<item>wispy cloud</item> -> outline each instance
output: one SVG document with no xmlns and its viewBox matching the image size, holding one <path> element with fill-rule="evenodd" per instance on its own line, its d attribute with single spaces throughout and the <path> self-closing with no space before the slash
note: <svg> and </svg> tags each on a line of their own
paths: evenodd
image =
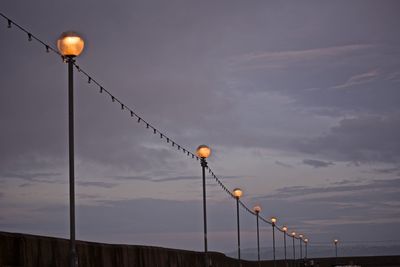
<svg viewBox="0 0 400 267">
<path fill-rule="evenodd" d="M 110 188 L 114 187 L 118 185 L 117 183 L 113 183 L 97 181 L 98 182 L 83 181 L 79 181 L 78 180 L 77 185 L 87 187 L 91 186 L 93 187 Z"/>
<path fill-rule="evenodd" d="M 340 84 L 330 87 L 330 89 L 343 89 L 352 87 L 358 85 L 369 83 L 374 81 L 378 79 L 381 75 L 380 71 L 378 69 L 374 69 L 367 72 L 362 73 L 351 76 L 347 81 L 342 84 Z"/>
<path fill-rule="evenodd" d="M 177 181 L 190 180 L 196 180 L 200 179 L 199 176 L 181 176 L 171 177 L 159 178 L 155 178 L 143 176 L 118 176 L 114 178 L 115 180 L 142 181 L 152 182 L 156 183 L 167 182 Z"/>
<path fill-rule="evenodd" d="M 21 185 L 22 187 L 32 185 L 30 184 L 37 183 L 63 183 L 56 178 L 62 174 L 58 172 L 31 172 L 33 173 L 25 172 L 2 172 L 4 173 L 0 173 L 0 177 L 1 177 L 5 179 L 18 179 L 28 182 Z"/>
<path fill-rule="evenodd" d="M 282 161 L 275 161 L 275 165 L 276 164 L 283 167 L 288 168 L 293 168 L 293 166 L 289 164 L 281 162 Z"/>
<path fill-rule="evenodd" d="M 351 45 L 347 45 L 328 47 L 300 50 L 279 51 L 271 52 L 266 52 L 252 53 L 241 55 L 237 57 L 232 60 L 232 65 L 244 65 L 246 69 L 249 68 L 277 68 L 285 66 L 289 64 L 314 60 L 330 58 L 355 52 L 356 51 L 365 50 L 374 47 L 373 45 L 363 44 L 355 44 Z"/>
<path fill-rule="evenodd" d="M 302 162 L 303 164 L 311 166 L 315 168 L 319 168 L 328 167 L 334 165 L 334 163 L 332 162 L 328 162 L 319 160 L 309 159 L 304 159 Z"/>
<path fill-rule="evenodd" d="M 385 174 L 389 174 L 398 173 L 396 174 L 400 175 L 400 167 L 394 167 L 392 168 L 384 168 L 376 169 L 372 170 L 376 173 Z"/>
<path fill-rule="evenodd" d="M 298 186 L 284 187 L 279 189 L 274 193 L 260 197 L 263 198 L 274 199 L 278 198 L 309 197 L 312 195 L 316 195 L 317 198 L 324 198 L 323 194 L 326 194 L 326 196 L 330 197 L 332 193 L 346 193 L 359 192 L 363 190 L 367 190 L 374 189 L 374 190 L 393 189 L 395 190 L 399 188 L 400 184 L 400 179 L 389 179 L 387 180 L 375 180 L 369 183 L 362 183 L 363 180 L 357 180 L 352 183 L 348 180 L 342 183 L 338 183 L 336 182 L 331 185 L 327 186 L 316 187 Z"/>
</svg>

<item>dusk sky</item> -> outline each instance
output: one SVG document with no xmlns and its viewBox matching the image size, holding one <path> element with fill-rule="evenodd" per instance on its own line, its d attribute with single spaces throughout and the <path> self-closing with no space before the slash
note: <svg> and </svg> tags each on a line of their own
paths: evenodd
<svg viewBox="0 0 400 267">
<path fill-rule="evenodd" d="M 77 63 L 123 102 L 161 131 L 194 152 L 198 145 L 208 144 L 214 152 L 207 162 L 228 189 L 239 187 L 244 190 L 243 202 L 250 207 L 260 203 L 264 218 L 276 216 L 279 224 L 305 234 L 312 242 L 329 244 L 336 237 L 342 242 L 400 240 L 400 12 L 400 1 L 347 1 L 240 1 L 232 0 L 210 1 L 175 0 L 111 1 L 1 1 L 0 11 L 53 47 L 62 32 L 72 30 L 82 34 L 87 44 Z M 76 71 L 75 76 L 75 128 L 77 216 L 77 239 L 113 243 L 152 245 L 201 251 L 203 247 L 202 193 L 200 164 L 185 155 L 130 117 L 128 112 L 99 92 L 98 87 Z M 67 65 L 37 42 L 29 42 L 26 34 L 14 27 L 7 29 L 7 20 L 0 18 L 0 231 L 20 232 L 68 238 L 68 154 Z M 212 178 L 207 177 L 209 250 L 229 252 L 236 250 L 235 203 Z M 241 209 L 242 248 L 256 248 L 255 218 Z M 271 225 L 262 224 L 261 241 L 263 247 L 271 246 Z"/>
</svg>

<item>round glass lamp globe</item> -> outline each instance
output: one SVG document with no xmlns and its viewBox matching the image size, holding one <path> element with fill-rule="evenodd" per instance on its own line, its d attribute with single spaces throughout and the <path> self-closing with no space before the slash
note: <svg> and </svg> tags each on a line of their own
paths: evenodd
<svg viewBox="0 0 400 267">
<path fill-rule="evenodd" d="M 211 149 L 207 146 L 205 145 L 201 145 L 197 148 L 196 152 L 198 157 L 203 158 L 207 158 L 209 157 L 211 153 Z"/>
<path fill-rule="evenodd" d="M 271 218 L 271 222 L 275 224 L 277 222 L 277 218 L 273 217 Z"/>
<path fill-rule="evenodd" d="M 258 205 L 257 205 L 253 207 L 253 211 L 256 213 L 262 212 L 261 211 L 261 207 Z"/>
<path fill-rule="evenodd" d="M 335 239 L 334 242 L 336 245 L 338 243 L 338 239 Z"/>
<path fill-rule="evenodd" d="M 294 237 L 296 234 L 296 232 L 292 232 L 291 235 Z"/>
<path fill-rule="evenodd" d="M 308 243 L 309 240 L 307 238 L 303 240 L 305 241 L 303 242 Z"/>
<path fill-rule="evenodd" d="M 84 41 L 81 36 L 74 32 L 66 32 L 62 33 L 57 42 L 57 46 L 60 53 L 64 56 L 70 57 L 74 57 L 78 56 L 82 53 L 84 46 Z"/>
<path fill-rule="evenodd" d="M 235 188 L 233 191 L 233 195 L 234 197 L 239 199 L 243 194 L 243 191 L 239 188 Z"/>
<path fill-rule="evenodd" d="M 285 233 L 286 232 L 288 231 L 288 228 L 285 226 L 283 226 L 282 229 Z"/>
<path fill-rule="evenodd" d="M 301 234 L 300 233 L 299 238 L 303 238 L 303 235 Z"/>
</svg>

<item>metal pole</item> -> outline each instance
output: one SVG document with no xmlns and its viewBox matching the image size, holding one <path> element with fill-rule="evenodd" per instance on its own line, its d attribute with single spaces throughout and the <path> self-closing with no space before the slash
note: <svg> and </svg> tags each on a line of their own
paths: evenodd
<svg viewBox="0 0 400 267">
<path fill-rule="evenodd" d="M 284 236 L 284 254 L 285 264 L 287 267 L 287 255 L 286 240 L 286 232 L 283 232 Z"/>
<path fill-rule="evenodd" d="M 295 263 L 296 258 L 295 255 L 295 240 L 294 236 L 292 236 L 293 242 L 293 266 Z"/>
<path fill-rule="evenodd" d="M 205 172 L 205 168 L 207 167 L 207 163 L 205 159 L 203 157 L 201 160 L 202 171 L 202 175 L 203 193 L 203 208 L 204 228 L 204 256 L 205 254 L 204 262 L 204 266 L 207 267 L 208 267 L 208 255 L 207 236 L 207 224 L 206 205 L 206 191 Z"/>
<path fill-rule="evenodd" d="M 300 245 L 300 258 L 298 259 L 302 259 L 302 240 L 300 237 L 299 241 Z"/>
<path fill-rule="evenodd" d="M 308 242 L 306 242 L 305 245 L 305 259 L 309 258 L 308 257 Z"/>
<path fill-rule="evenodd" d="M 258 263 L 259 267 L 261 266 L 260 257 L 260 249 L 259 234 L 259 212 L 256 212 L 257 229 L 257 240 L 258 256 Z"/>
<path fill-rule="evenodd" d="M 275 251 L 275 225 L 273 222 L 272 226 L 273 232 L 273 259 L 274 267 L 276 266 L 276 262 Z"/>
<path fill-rule="evenodd" d="M 76 267 L 78 264 L 78 260 L 76 252 L 75 235 L 75 190 L 74 185 L 75 181 L 74 168 L 74 103 L 73 80 L 73 66 L 74 60 L 71 56 L 66 58 L 68 65 L 68 103 L 69 125 L 69 189 L 70 211 L 70 267 Z"/>
<path fill-rule="evenodd" d="M 238 245 L 238 265 L 239 267 L 241 266 L 241 262 L 240 247 L 240 232 L 239 215 L 239 199 L 240 198 L 236 197 L 237 209 L 237 229 Z"/>
<path fill-rule="evenodd" d="M 335 254 L 336 260 L 338 256 L 337 249 L 337 243 L 335 243 Z"/>
</svg>

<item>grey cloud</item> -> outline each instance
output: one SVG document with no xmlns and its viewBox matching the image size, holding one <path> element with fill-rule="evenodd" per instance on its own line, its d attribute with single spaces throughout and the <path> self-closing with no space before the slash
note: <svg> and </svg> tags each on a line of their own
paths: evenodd
<svg viewBox="0 0 400 267">
<path fill-rule="evenodd" d="M 338 126 L 332 127 L 329 132 L 324 135 L 304 141 L 298 146 L 301 152 L 319 155 L 336 160 L 355 162 L 373 162 L 396 163 L 400 158 L 400 142 L 398 136 L 400 136 L 400 117 L 398 112 L 382 116 L 362 116 L 341 120 Z"/>
<path fill-rule="evenodd" d="M 305 159 L 301 162 L 303 162 L 303 164 L 311 166 L 315 168 L 328 167 L 334 165 L 334 163 L 330 162 L 323 161 L 319 160 L 309 159 Z"/>
<path fill-rule="evenodd" d="M 79 185 L 80 186 L 84 186 L 84 187 L 88 186 L 106 188 L 112 188 L 118 185 L 117 183 L 101 182 L 100 181 L 96 182 L 83 181 L 79 181 L 75 183 Z"/>
<path fill-rule="evenodd" d="M 0 175 L 6 178 L 15 178 L 30 181 L 35 180 L 38 178 L 59 176 L 61 174 L 59 173 L 36 173 L 31 173 L 13 172 L 4 172 Z"/>
<path fill-rule="evenodd" d="M 276 164 L 283 167 L 288 168 L 293 168 L 293 166 L 289 164 L 281 162 L 282 161 L 275 161 L 275 165 Z"/>
<path fill-rule="evenodd" d="M 168 182 L 178 181 L 189 180 L 197 180 L 201 179 L 200 175 L 198 176 L 184 176 L 168 177 L 164 177 L 158 178 L 143 176 L 118 176 L 113 179 L 117 180 L 138 181 L 145 181 L 157 183 Z M 241 178 L 238 176 L 223 176 L 224 179 L 236 179 Z"/>
<path fill-rule="evenodd" d="M 45 172 L 41 173 L 31 172 L 32 173 L 26 172 L 2 172 L 4 173 L 0 173 L 0 176 L 6 179 L 18 179 L 30 182 L 30 183 L 35 182 L 56 183 L 61 182 L 57 179 L 61 174 L 62 173 L 54 172 Z"/>
<path fill-rule="evenodd" d="M 114 180 L 119 180 L 138 181 L 145 181 L 158 183 L 161 182 L 179 181 L 184 180 L 198 180 L 199 178 L 199 176 L 183 176 L 171 177 L 157 178 L 142 176 L 118 176 L 114 178 L 116 179 Z"/>
<path fill-rule="evenodd" d="M 392 168 L 386 168 L 374 169 L 373 171 L 377 173 L 384 174 L 392 174 L 397 173 L 397 175 L 400 175 L 400 167 L 394 167 Z"/>
<path fill-rule="evenodd" d="M 276 193 L 260 197 L 261 198 L 273 199 L 277 198 L 281 199 L 283 198 L 298 197 L 304 197 L 315 194 L 340 193 L 347 193 L 358 192 L 364 190 L 376 189 L 377 190 L 400 188 L 400 179 L 392 179 L 388 180 L 375 180 L 369 183 L 363 183 L 359 181 L 361 180 L 351 182 L 346 180 L 343 184 L 338 185 L 335 182 L 336 186 L 315 187 L 299 186 L 286 187 L 278 189 Z"/>
<path fill-rule="evenodd" d="M 358 179 L 351 180 L 347 179 L 341 180 L 342 181 L 333 182 L 332 185 L 342 185 L 355 184 L 365 181 L 365 179 L 360 178 Z"/>
</svg>

